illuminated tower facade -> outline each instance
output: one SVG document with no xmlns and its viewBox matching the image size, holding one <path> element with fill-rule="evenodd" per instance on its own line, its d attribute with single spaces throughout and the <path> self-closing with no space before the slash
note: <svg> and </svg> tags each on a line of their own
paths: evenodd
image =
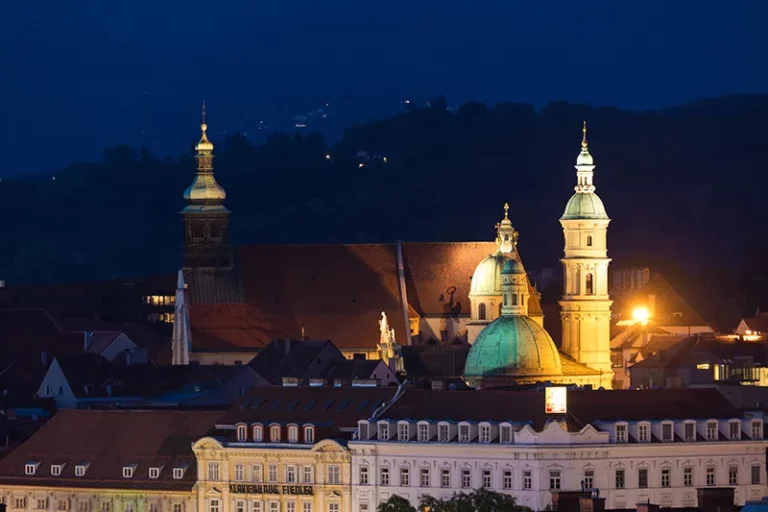
<svg viewBox="0 0 768 512">
<path fill-rule="evenodd" d="M 215 181 L 213 167 L 213 146 L 207 136 L 206 111 L 203 103 L 201 131 L 201 139 L 195 147 L 196 151 L 197 170 L 193 183 L 183 192 L 187 205 L 181 213 L 184 225 L 183 260 L 183 268 L 212 269 L 230 268 L 232 264 L 228 243 L 228 220 L 230 212 L 223 204 L 226 197 L 226 191 Z"/>
<path fill-rule="evenodd" d="M 602 201 L 596 194 L 593 182 L 594 162 L 588 149 L 586 121 L 583 128 L 582 148 L 576 162 L 577 182 L 574 195 L 570 199 L 560 220 L 564 232 L 565 246 L 562 260 L 564 272 L 564 296 L 560 302 L 562 325 L 562 351 L 583 364 L 601 372 L 601 386 L 610 389 L 612 378 L 610 351 L 610 336 L 611 302 L 608 292 L 608 267 L 611 260 L 607 256 L 607 229 L 610 221 Z"/>
</svg>

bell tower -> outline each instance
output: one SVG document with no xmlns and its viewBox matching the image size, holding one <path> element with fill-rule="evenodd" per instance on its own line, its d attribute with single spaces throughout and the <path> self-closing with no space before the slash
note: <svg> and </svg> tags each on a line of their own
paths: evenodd
<svg viewBox="0 0 768 512">
<path fill-rule="evenodd" d="M 607 256 L 607 229 L 610 221 L 602 201 L 595 193 L 593 181 L 594 161 L 588 149 L 586 121 L 583 127 L 582 148 L 576 162 L 577 182 L 574 194 L 568 202 L 560 221 L 564 234 L 564 256 L 561 260 L 564 271 L 564 295 L 560 302 L 562 326 L 562 351 L 581 363 L 601 372 L 601 385 L 607 389 L 611 387 L 612 375 L 610 352 L 610 338 L 611 302 L 608 292 L 608 267 L 611 260 Z"/>
<path fill-rule="evenodd" d="M 191 269 L 223 269 L 230 268 L 232 264 L 228 243 L 228 220 L 230 212 L 223 204 L 227 192 L 215 181 L 213 169 L 213 145 L 207 137 L 206 110 L 204 102 L 202 110 L 201 139 L 195 147 L 196 151 L 197 170 L 193 182 L 186 190 L 183 195 L 187 205 L 181 213 L 184 225 L 183 252 L 183 267 Z"/>
</svg>

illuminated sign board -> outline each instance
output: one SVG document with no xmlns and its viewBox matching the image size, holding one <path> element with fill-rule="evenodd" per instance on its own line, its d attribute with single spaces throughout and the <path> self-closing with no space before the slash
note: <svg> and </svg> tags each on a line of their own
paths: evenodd
<svg viewBox="0 0 768 512">
<path fill-rule="evenodd" d="M 567 414 L 567 387 L 547 387 L 545 390 L 545 412 L 548 414 Z"/>
<path fill-rule="evenodd" d="M 230 484 L 229 489 L 230 493 L 237 494 L 257 494 L 280 495 L 304 495 L 311 496 L 314 494 L 312 485 L 273 485 L 251 484 Z"/>
</svg>

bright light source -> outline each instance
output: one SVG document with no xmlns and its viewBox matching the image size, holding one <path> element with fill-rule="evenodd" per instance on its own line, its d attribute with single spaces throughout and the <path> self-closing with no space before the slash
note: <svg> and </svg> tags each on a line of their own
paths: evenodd
<svg viewBox="0 0 768 512">
<path fill-rule="evenodd" d="M 383 162 L 386 163 L 387 163 L 387 158 L 385 157 L 383 157 Z"/>
<path fill-rule="evenodd" d="M 364 167 L 364 163 L 359 163 L 359 168 L 360 168 Z"/>
<path fill-rule="evenodd" d="M 330 160 L 331 159 L 331 155 L 330 154 L 326 154 L 325 157 L 326 160 Z"/>
<path fill-rule="evenodd" d="M 636 307 L 632 312 L 632 316 L 635 321 L 646 325 L 650 317 L 650 314 L 647 308 L 643 307 Z"/>
<path fill-rule="evenodd" d="M 710 368 L 710 364 L 708 363 L 699 363 L 701 364 L 697 364 L 696 368 L 699 370 L 709 370 Z"/>
<path fill-rule="evenodd" d="M 748 329 L 745 332 L 746 335 L 751 335 L 752 333 L 752 331 Z"/>
</svg>

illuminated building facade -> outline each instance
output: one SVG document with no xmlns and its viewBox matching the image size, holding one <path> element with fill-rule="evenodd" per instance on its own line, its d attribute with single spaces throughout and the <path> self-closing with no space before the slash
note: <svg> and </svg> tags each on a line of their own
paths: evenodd
<svg viewBox="0 0 768 512">
<path fill-rule="evenodd" d="M 573 391 L 567 392 L 567 414 L 545 414 L 545 392 L 478 391 L 472 392 L 411 390 L 407 391 L 378 416 L 359 422 L 357 438 L 351 442 L 353 503 L 354 510 L 376 510 L 378 504 L 398 494 L 416 506 L 423 494 L 447 499 L 455 493 L 487 488 L 514 496 L 520 505 L 543 511 L 551 505 L 552 492 L 598 488 L 607 509 L 633 508 L 637 503 L 653 503 L 666 508 L 695 507 L 698 503 L 697 488 L 734 487 L 736 506 L 763 496 L 766 482 L 764 419 L 746 417 L 715 390 Z"/>
</svg>

